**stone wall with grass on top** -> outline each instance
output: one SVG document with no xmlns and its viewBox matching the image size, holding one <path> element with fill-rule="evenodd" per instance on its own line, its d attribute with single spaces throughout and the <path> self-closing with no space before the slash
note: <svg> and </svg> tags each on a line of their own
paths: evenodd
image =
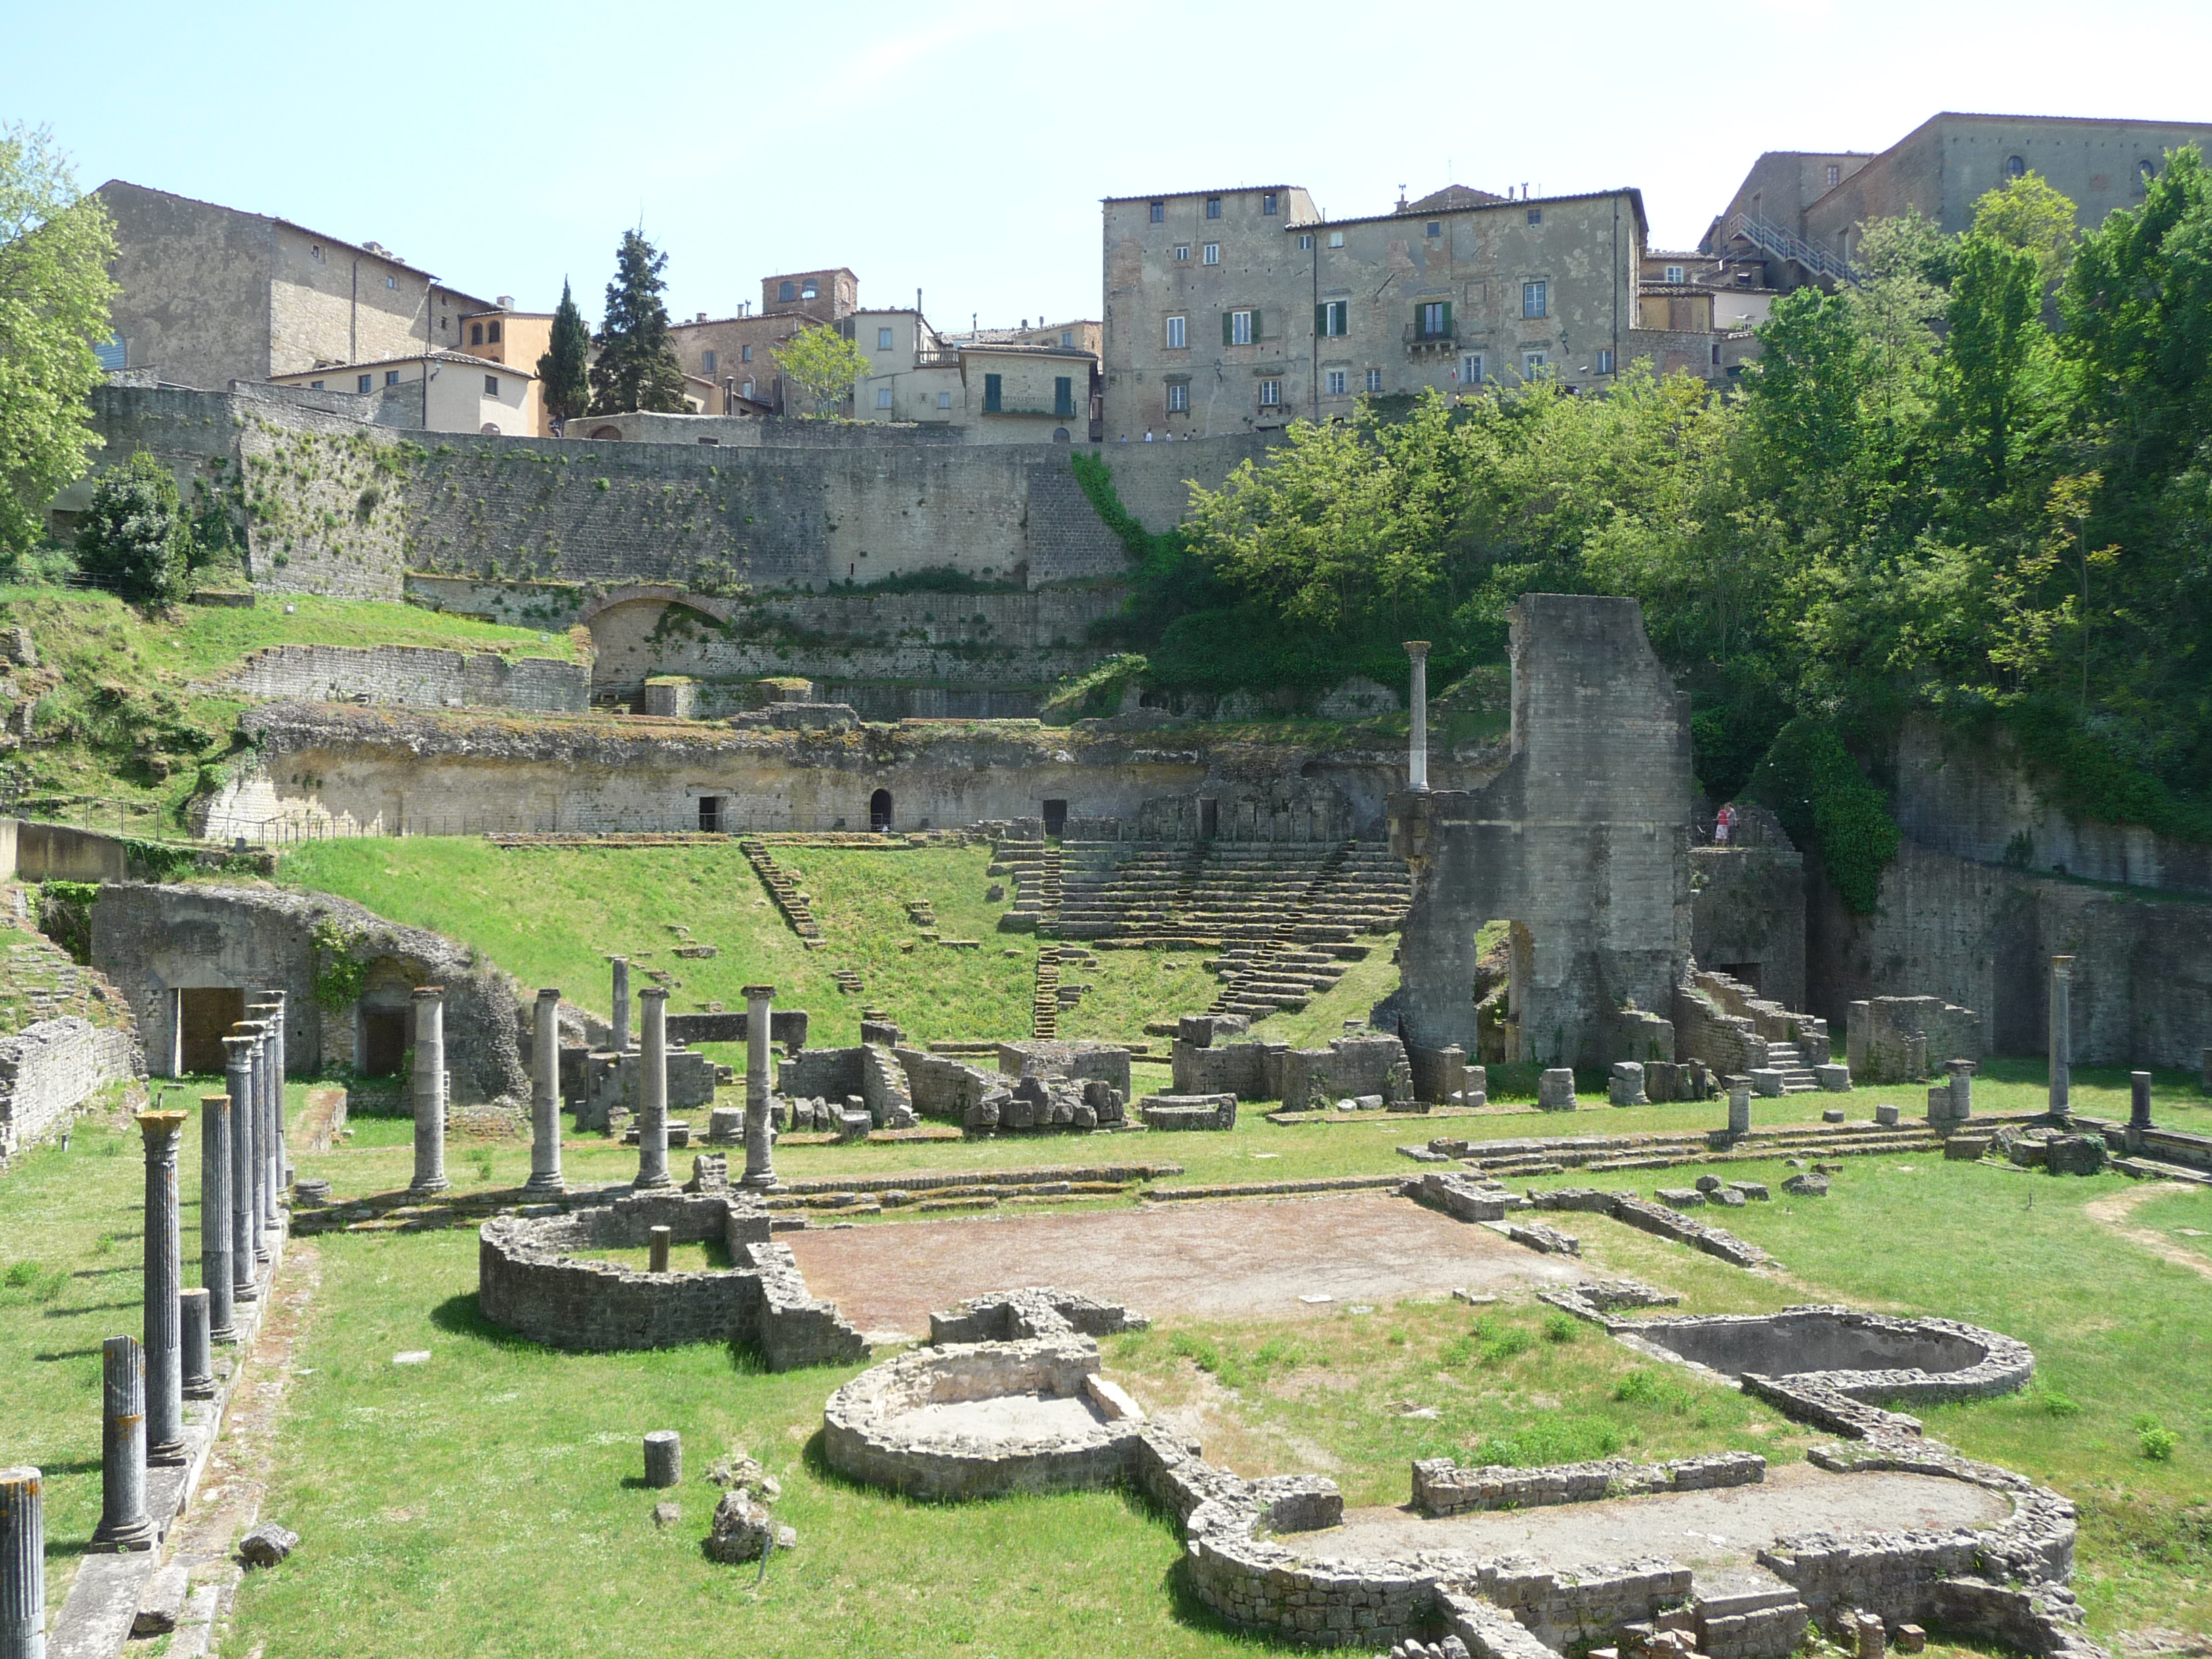
<svg viewBox="0 0 2212 1659">
<path fill-rule="evenodd" d="M 112 1081 L 143 1076 L 146 1067 L 133 1030 L 125 1028 L 100 1028 L 77 1016 L 37 1022 L 0 1040 L 0 1168 L 28 1148 L 66 1129 L 79 1107 L 102 1086 Z"/>
</svg>

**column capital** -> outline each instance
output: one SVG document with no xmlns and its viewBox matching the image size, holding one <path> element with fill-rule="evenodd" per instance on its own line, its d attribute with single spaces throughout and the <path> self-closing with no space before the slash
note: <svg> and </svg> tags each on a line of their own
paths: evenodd
<svg viewBox="0 0 2212 1659">
<path fill-rule="evenodd" d="M 561 998 L 562 993 L 558 988 L 540 988 L 536 994 L 537 1000 L 551 1000 L 557 1003 Z"/>
<path fill-rule="evenodd" d="M 187 1114 L 180 1110 L 151 1110 L 135 1114 L 135 1119 L 145 1140 L 149 1146 L 179 1131 L 187 1119 Z M 228 1096 L 219 1097 L 227 1101 Z"/>
<path fill-rule="evenodd" d="M 1417 661 L 1424 659 L 1430 649 L 1431 642 L 1425 640 L 1404 641 L 1404 647 L 1408 653 L 1410 657 Z"/>
<path fill-rule="evenodd" d="M 750 1001 L 771 1000 L 775 994 L 775 987 L 771 985 L 750 985 L 742 988 L 742 995 Z"/>
<path fill-rule="evenodd" d="M 640 990 L 637 994 L 641 1000 L 664 1000 L 670 995 L 666 988 L 657 986 L 649 986 Z"/>
<path fill-rule="evenodd" d="M 438 986 L 424 986 L 415 988 L 411 993 L 412 999 L 418 1001 L 441 998 L 444 994 L 444 988 Z"/>
</svg>

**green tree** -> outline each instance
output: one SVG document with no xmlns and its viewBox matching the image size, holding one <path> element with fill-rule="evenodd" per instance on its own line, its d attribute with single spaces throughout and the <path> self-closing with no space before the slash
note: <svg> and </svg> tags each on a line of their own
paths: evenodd
<svg viewBox="0 0 2212 1659">
<path fill-rule="evenodd" d="M 539 358 L 537 366 L 544 405 L 550 419 L 563 422 L 588 412 L 592 393 L 589 377 L 590 332 L 573 300 L 569 283 L 564 278 L 563 291 L 551 325 L 550 349 Z"/>
<path fill-rule="evenodd" d="M 0 126 L 0 552 L 20 554 L 41 538 L 40 515 L 53 495 L 83 473 L 88 451 L 100 441 L 90 428 L 87 396 L 101 374 L 92 347 L 110 338 L 109 303 L 116 289 L 106 272 L 115 251 L 112 224 L 102 203 L 77 193 L 65 158 L 54 149 L 48 129 Z"/>
<path fill-rule="evenodd" d="M 853 391 L 855 381 L 871 368 L 867 356 L 832 326 L 820 325 L 802 330 L 770 353 L 786 380 L 810 400 L 817 416 L 826 416 Z"/>
<path fill-rule="evenodd" d="M 2039 320 L 2042 289 L 2037 254 L 1976 233 L 1964 240 L 1946 314 L 1948 337 L 1938 380 L 1938 416 L 1960 447 L 1962 469 L 1970 486 L 1986 499 L 2006 490 L 2011 449 L 2025 436 L 2023 378 L 2048 343 Z"/>
<path fill-rule="evenodd" d="M 155 605 L 167 605 L 183 595 L 191 557 L 191 535 L 182 512 L 175 480 L 168 468 L 149 453 L 138 450 L 122 465 L 106 471 L 95 483 L 90 505 L 80 520 L 76 538 L 78 565 L 87 574 L 112 585 L 122 596 Z"/>
<path fill-rule="evenodd" d="M 1970 234 L 2027 252 L 2034 257 L 2039 281 L 2045 293 L 2063 278 L 2078 244 L 2076 204 L 2038 174 L 2030 171 L 1984 194 L 1977 203 Z"/>
<path fill-rule="evenodd" d="M 667 259 L 636 231 L 625 232 L 618 249 L 617 273 L 607 287 L 602 328 L 594 341 L 599 355 L 589 371 L 592 414 L 686 411 L 684 375 L 668 337 L 669 319 L 661 296 L 665 286 L 661 276 Z"/>
</svg>

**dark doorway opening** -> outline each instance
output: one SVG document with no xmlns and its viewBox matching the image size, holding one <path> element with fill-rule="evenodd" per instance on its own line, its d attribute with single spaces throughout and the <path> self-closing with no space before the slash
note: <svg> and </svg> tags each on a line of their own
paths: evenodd
<svg viewBox="0 0 2212 1659">
<path fill-rule="evenodd" d="M 180 1072 L 188 1074 L 224 1074 L 227 1059 L 222 1041 L 234 1024 L 245 1018 L 246 993 L 242 988 L 195 988 L 179 991 L 179 1046 Z"/>
<path fill-rule="evenodd" d="M 697 816 L 698 830 L 703 833 L 718 834 L 723 832 L 722 812 L 722 798 L 712 795 L 703 795 L 699 798 Z"/>
<path fill-rule="evenodd" d="M 379 1077 L 396 1075 L 401 1071 L 406 1048 L 408 1010 L 398 1007 L 386 1008 L 362 1007 L 360 1011 L 361 1031 L 361 1075 Z"/>
<path fill-rule="evenodd" d="M 1761 991 L 1761 964 L 1758 962 L 1717 963 L 1714 970 L 1741 981 L 1756 992 Z"/>
<path fill-rule="evenodd" d="M 1063 833 L 1068 815 L 1067 802 L 1064 799 L 1047 799 L 1042 802 L 1042 814 L 1045 830 L 1048 836 L 1058 836 Z"/>
<path fill-rule="evenodd" d="M 1200 819 L 1199 834 L 1200 840 L 1218 839 L 1219 817 L 1218 799 L 1202 798 L 1200 802 Z"/>
<path fill-rule="evenodd" d="M 871 796 L 869 809 L 869 821 L 872 832 L 885 832 L 890 829 L 892 821 L 892 799 L 889 791 L 878 788 Z"/>
</svg>

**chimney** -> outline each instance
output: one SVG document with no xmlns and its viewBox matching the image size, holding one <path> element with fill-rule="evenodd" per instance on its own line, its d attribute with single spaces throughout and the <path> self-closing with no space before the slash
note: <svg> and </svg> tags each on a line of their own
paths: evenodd
<svg viewBox="0 0 2212 1659">
<path fill-rule="evenodd" d="M 502 311 L 513 311 L 514 307 L 514 298 L 509 295 L 496 295 L 496 307 Z"/>
<path fill-rule="evenodd" d="M 698 323 L 704 323 L 707 319 L 707 313 L 702 310 L 696 313 L 695 321 Z"/>
</svg>

